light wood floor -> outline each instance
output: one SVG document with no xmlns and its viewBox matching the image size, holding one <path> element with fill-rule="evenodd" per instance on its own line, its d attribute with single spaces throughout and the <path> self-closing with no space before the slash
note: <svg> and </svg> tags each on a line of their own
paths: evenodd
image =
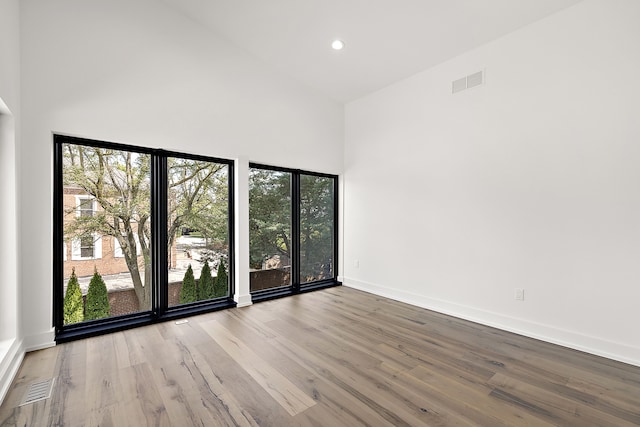
<svg viewBox="0 0 640 427">
<path fill-rule="evenodd" d="M 402 304 L 344 287 L 340 287 L 190 318 L 187 324 L 166 323 L 60 345 L 28 354 L 0 410 L 1 426 L 286 426 L 616 426 L 640 425 L 640 369 Z M 30 382 L 56 377 L 52 398 L 21 407 L 17 406 Z"/>
</svg>

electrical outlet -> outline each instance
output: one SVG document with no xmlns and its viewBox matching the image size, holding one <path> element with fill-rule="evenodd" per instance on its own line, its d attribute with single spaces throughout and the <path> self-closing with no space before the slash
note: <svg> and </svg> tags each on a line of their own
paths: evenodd
<svg viewBox="0 0 640 427">
<path fill-rule="evenodd" d="M 516 288 L 515 291 L 515 300 L 522 301 L 524 300 L 524 289 L 520 288 Z"/>
<path fill-rule="evenodd" d="M 359 261 L 360 260 L 356 259 L 353 264 L 355 268 L 359 268 Z"/>
</svg>

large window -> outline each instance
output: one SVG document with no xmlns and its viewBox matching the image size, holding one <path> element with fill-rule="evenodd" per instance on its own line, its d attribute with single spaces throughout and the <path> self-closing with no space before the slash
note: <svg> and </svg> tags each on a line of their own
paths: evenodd
<svg viewBox="0 0 640 427">
<path fill-rule="evenodd" d="M 250 266 L 250 288 L 252 292 L 289 286 L 291 285 L 292 246 L 294 243 L 292 233 L 292 199 L 291 194 L 292 176 L 290 172 L 263 169 L 252 167 L 249 174 L 249 206 Z"/>
<path fill-rule="evenodd" d="M 168 250 L 169 306 L 229 297 L 228 265 L 229 249 L 229 193 L 228 189 L 229 165 L 221 163 L 187 158 L 169 157 L 167 161 L 168 169 L 168 222 Z"/>
<path fill-rule="evenodd" d="M 250 269 L 250 287 L 254 301 L 317 287 L 337 284 L 336 276 L 337 244 L 337 176 L 252 164 L 249 175 Z"/>
<path fill-rule="evenodd" d="M 231 219 L 232 161 L 179 154 L 55 135 L 55 237 L 54 248 L 62 247 L 65 253 L 54 251 L 55 302 L 54 319 L 58 341 L 175 316 L 199 312 L 232 305 L 230 271 Z"/>
<path fill-rule="evenodd" d="M 335 260 L 336 232 L 335 221 L 336 208 L 335 193 L 335 178 L 305 174 L 300 174 L 300 183 L 300 282 L 304 283 L 334 278 L 335 274 L 334 264 Z"/>
</svg>

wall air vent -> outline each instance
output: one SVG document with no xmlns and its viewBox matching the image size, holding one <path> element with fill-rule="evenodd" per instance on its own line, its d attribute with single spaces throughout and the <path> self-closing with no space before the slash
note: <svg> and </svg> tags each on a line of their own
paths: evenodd
<svg viewBox="0 0 640 427">
<path fill-rule="evenodd" d="M 483 73 L 484 72 L 480 71 L 466 77 L 467 83 L 467 88 L 470 88 L 481 85 L 483 82 Z"/>
<path fill-rule="evenodd" d="M 456 93 L 466 89 L 467 82 L 466 81 L 466 77 L 459 79 L 452 82 L 452 93 Z"/>
<path fill-rule="evenodd" d="M 482 85 L 484 82 L 484 71 L 480 71 L 462 78 L 452 81 L 452 93 L 454 94 L 467 89 L 478 86 Z"/>
</svg>

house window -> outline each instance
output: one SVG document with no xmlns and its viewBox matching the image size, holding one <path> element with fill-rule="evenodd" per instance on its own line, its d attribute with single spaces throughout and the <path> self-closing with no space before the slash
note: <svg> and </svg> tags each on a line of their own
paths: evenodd
<svg viewBox="0 0 640 427">
<path fill-rule="evenodd" d="M 100 235 L 96 233 L 93 233 L 88 235 L 83 235 L 72 239 L 72 260 L 78 261 L 83 260 L 102 259 L 102 239 Z"/>
<path fill-rule="evenodd" d="M 94 258 L 94 240 L 93 236 L 85 236 L 87 237 L 82 237 L 80 240 L 80 245 L 81 257 L 84 258 Z"/>
<path fill-rule="evenodd" d="M 77 202 L 77 210 L 76 212 L 78 217 L 93 217 L 95 212 L 95 199 L 88 197 L 81 197 L 79 196 L 76 198 Z"/>
</svg>

